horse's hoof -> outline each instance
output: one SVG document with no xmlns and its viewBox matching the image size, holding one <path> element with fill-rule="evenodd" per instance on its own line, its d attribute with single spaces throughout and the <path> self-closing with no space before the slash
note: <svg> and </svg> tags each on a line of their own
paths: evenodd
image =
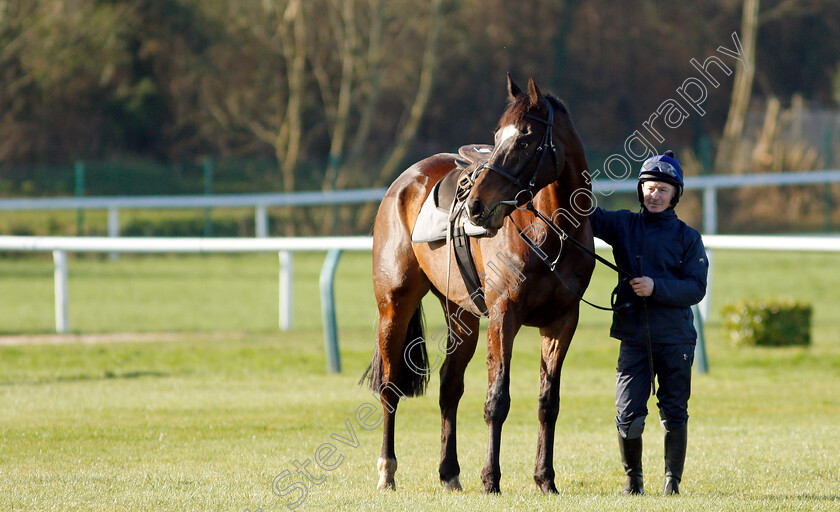
<svg viewBox="0 0 840 512">
<path fill-rule="evenodd" d="M 459 480 L 458 475 L 449 479 L 441 482 L 444 487 L 445 491 L 462 491 L 462 487 Z"/>
<path fill-rule="evenodd" d="M 485 483 L 484 486 L 486 495 L 487 494 L 499 494 L 501 493 L 500 486 L 498 483 Z"/>
<path fill-rule="evenodd" d="M 553 481 L 549 481 L 547 482 L 542 482 L 539 486 L 543 494 L 559 494 L 559 493 Z"/>
<path fill-rule="evenodd" d="M 501 493 L 500 488 L 501 472 L 497 470 L 495 471 L 484 469 L 481 475 L 484 486 L 485 493 L 490 494 L 497 494 Z"/>
<path fill-rule="evenodd" d="M 397 468 L 397 460 L 393 459 L 379 458 L 378 461 L 377 466 L 380 477 L 377 488 L 381 491 L 394 490 L 396 489 L 394 476 Z"/>
<path fill-rule="evenodd" d="M 380 491 L 395 491 L 396 489 L 394 480 L 388 481 L 384 478 L 380 478 L 377 488 Z"/>
</svg>

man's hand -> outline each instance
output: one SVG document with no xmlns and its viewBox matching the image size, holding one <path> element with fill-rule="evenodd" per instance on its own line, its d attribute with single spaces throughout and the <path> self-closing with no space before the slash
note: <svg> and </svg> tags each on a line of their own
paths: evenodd
<svg viewBox="0 0 840 512">
<path fill-rule="evenodd" d="M 654 288 L 654 282 L 651 278 L 644 276 L 630 280 L 629 283 L 637 296 L 643 297 L 647 297 L 652 295 Z"/>
</svg>

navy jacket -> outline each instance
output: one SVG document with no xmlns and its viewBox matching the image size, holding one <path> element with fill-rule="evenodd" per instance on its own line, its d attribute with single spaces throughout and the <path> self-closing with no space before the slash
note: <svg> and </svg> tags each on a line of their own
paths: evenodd
<svg viewBox="0 0 840 512">
<path fill-rule="evenodd" d="M 693 325 L 693 315 L 689 306 L 697 304 L 706 294 L 708 263 L 700 234 L 680 220 L 672 208 L 660 213 L 653 214 L 644 209 L 638 214 L 627 210 L 609 211 L 597 208 L 589 215 L 594 235 L 611 245 L 616 265 L 635 276 L 648 276 L 654 280 L 653 294 L 646 299 L 652 343 L 696 343 L 697 335 Z M 642 343 L 647 342 L 641 298 L 633 292 L 628 280 L 620 277 L 615 292 L 615 304 L 627 306 L 614 313 L 610 335 L 617 339 Z"/>
</svg>

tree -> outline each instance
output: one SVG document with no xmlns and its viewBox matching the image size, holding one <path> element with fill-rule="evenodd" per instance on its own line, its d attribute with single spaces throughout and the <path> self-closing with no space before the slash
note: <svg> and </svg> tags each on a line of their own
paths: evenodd
<svg viewBox="0 0 840 512">
<path fill-rule="evenodd" d="M 743 132 L 744 123 L 749 105 L 755 72 L 755 60 L 758 25 L 759 0 L 745 0 L 743 6 L 742 25 L 740 33 L 740 38 L 744 53 L 744 60 L 749 63 L 749 67 L 739 65 L 735 72 L 735 79 L 729 111 L 718 149 L 714 168 L 718 171 L 732 167 L 732 163 L 736 156 Z M 735 169 L 741 168 L 735 165 Z"/>
<path fill-rule="evenodd" d="M 129 7 L 117 5 L 103 5 L 93 0 L 73 2 L 46 0 L 42 2 L 0 2 L 0 106 L 2 116 L 0 158 L 5 161 L 39 160 L 42 155 L 52 152 L 81 156 L 99 149 L 103 143 L 101 130 L 108 106 L 102 100 L 114 91 L 119 73 L 129 59 L 120 37 L 126 26 Z"/>
<path fill-rule="evenodd" d="M 205 99 L 216 120 L 226 128 L 250 130 L 259 140 L 272 145 L 283 175 L 284 190 L 293 191 L 302 162 L 323 161 L 326 169 L 321 188 L 332 189 L 356 183 L 377 156 L 387 152 L 378 182 L 390 178 L 405 156 L 406 148 L 415 137 L 433 86 L 443 14 L 443 0 L 433 0 L 427 10 L 420 7 L 426 2 L 412 1 L 386 2 L 382 0 L 272 0 L 259 3 L 226 4 L 221 14 L 231 21 L 234 41 L 250 55 L 224 56 L 215 64 L 216 74 L 204 87 Z M 406 41 L 406 35 L 415 36 L 422 26 L 427 33 L 420 69 L 403 69 L 404 75 L 389 74 L 384 71 L 401 58 L 412 60 L 413 41 Z M 231 77 L 226 73 L 234 58 L 238 59 L 238 76 Z M 406 51 L 406 55 L 387 50 L 398 47 Z M 404 119 L 395 131 L 396 115 Z M 404 96 L 406 90 L 415 92 L 407 101 Z"/>
</svg>

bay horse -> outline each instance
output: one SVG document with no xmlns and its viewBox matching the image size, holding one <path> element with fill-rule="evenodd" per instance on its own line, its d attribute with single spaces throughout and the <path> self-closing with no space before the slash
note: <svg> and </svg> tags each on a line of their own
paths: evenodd
<svg viewBox="0 0 840 512">
<path fill-rule="evenodd" d="M 531 77 L 525 93 L 508 77 L 508 106 L 499 120 L 489 161 L 471 172 L 472 187 L 464 202 L 470 221 L 490 230 L 491 236 L 473 239 L 471 251 L 481 279 L 488 311 L 479 312 L 458 272 L 449 242 L 412 243 L 410 236 L 420 208 L 435 184 L 456 167 L 455 154 L 436 154 L 407 168 L 389 187 L 375 217 L 373 237 L 373 280 L 379 315 L 377 348 L 365 374 L 371 389 L 378 393 L 384 409 L 383 442 L 378 464 L 379 489 L 394 489 L 397 464 L 394 439 L 396 410 L 401 397 L 422 395 L 430 372 L 440 367 L 441 453 L 439 477 L 446 490 L 461 490 L 456 442 L 457 407 L 464 391 L 464 372 L 476 349 L 481 313 L 489 314 L 487 350 L 488 388 L 483 417 L 489 429 L 489 443 L 481 476 L 485 492 L 500 493 L 500 455 L 501 429 L 510 408 L 510 364 L 514 339 L 522 325 L 538 327 L 542 337 L 538 407 L 539 431 L 534 480 L 544 493 L 556 493 L 553 453 L 555 426 L 559 409 L 559 384 L 561 368 L 578 322 L 580 300 L 593 272 L 594 260 L 575 250 L 563 250 L 563 238 L 551 235 L 530 212 L 521 207 L 528 200 L 586 248 L 593 249 L 593 237 L 586 211 L 572 204 L 581 193 L 591 201 L 591 191 L 583 145 L 564 104 L 552 96 L 542 94 Z M 447 315 L 448 335 L 438 341 L 442 352 L 429 367 L 422 327 L 421 299 L 430 291 L 438 297 Z M 528 225 L 547 236 L 529 235 L 531 245 L 527 244 L 520 229 Z M 552 258 L 558 277 L 552 273 L 544 256 Z"/>
</svg>

